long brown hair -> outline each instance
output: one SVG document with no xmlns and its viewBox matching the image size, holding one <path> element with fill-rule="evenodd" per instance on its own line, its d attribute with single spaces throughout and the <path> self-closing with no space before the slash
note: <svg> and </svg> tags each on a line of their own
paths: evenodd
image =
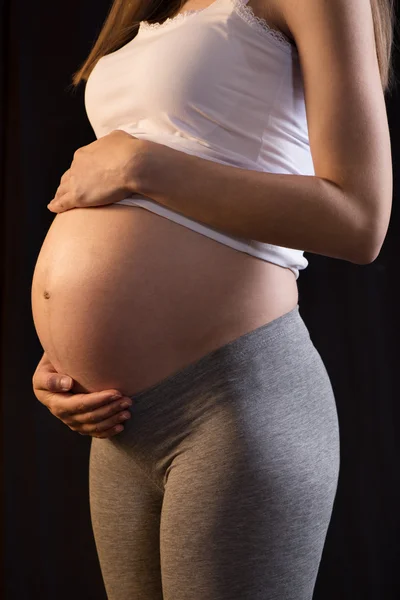
<svg viewBox="0 0 400 600">
<path fill-rule="evenodd" d="M 145 20 L 151 23 L 162 23 L 168 18 L 174 17 L 183 8 L 187 0 L 114 0 L 100 32 L 88 56 L 79 69 L 73 74 L 71 87 L 76 88 L 81 81 L 86 81 L 97 62 L 101 57 L 117 50 L 130 41 L 136 36 L 141 21 Z M 397 47 L 395 43 L 395 33 L 396 17 L 394 0 L 370 0 L 374 25 L 376 48 L 382 86 L 384 93 L 391 93 L 397 82 L 394 72 L 393 59 L 393 46 Z"/>
</svg>

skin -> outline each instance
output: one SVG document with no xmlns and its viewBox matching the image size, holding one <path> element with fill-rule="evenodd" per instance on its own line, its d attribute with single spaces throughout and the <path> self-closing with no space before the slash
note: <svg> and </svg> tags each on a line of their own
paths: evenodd
<svg viewBox="0 0 400 600">
<path fill-rule="evenodd" d="M 385 237 L 390 215 L 392 196 L 392 169 L 389 132 L 377 61 L 376 52 L 365 53 L 365 48 L 374 48 L 373 23 L 369 5 L 359 0 L 353 3 L 338 0 L 334 3 L 321 3 L 316 0 L 308 0 L 298 11 L 298 0 L 278 0 L 270 5 L 279 6 L 279 28 L 286 33 L 290 30 L 302 57 L 307 102 L 308 122 L 316 174 L 330 181 L 335 181 L 361 202 L 365 211 L 369 211 L 374 230 L 375 246 L 379 250 Z M 112 428 L 117 422 L 118 415 L 122 410 L 117 403 L 110 400 L 113 390 L 91 393 L 63 393 L 58 382 L 62 379 L 44 353 L 32 378 L 35 397 L 74 431 L 97 437 L 110 437 L 116 433 Z M 185 10 L 202 8 L 206 5 L 202 1 L 185 2 Z M 354 29 L 355 21 L 359 26 Z M 365 127 L 367 121 L 371 126 Z"/>
<path fill-rule="evenodd" d="M 72 430 L 80 434 L 100 438 L 108 438 L 120 433 L 114 428 L 121 423 L 121 415 L 126 414 L 130 419 L 130 413 L 121 406 L 124 401 L 132 405 L 132 401 L 129 397 L 123 396 L 116 388 L 92 393 L 77 393 L 73 391 L 74 381 L 71 377 L 66 376 L 70 382 L 69 391 L 63 391 L 61 380 L 65 375 L 58 373 L 44 352 L 32 378 L 34 394 L 41 403 L 48 408 L 52 415 L 58 418 Z M 121 395 L 120 400 L 111 400 L 116 393 Z"/>
<path fill-rule="evenodd" d="M 124 396 L 119 401 L 111 401 L 111 397 L 120 390 L 114 389 L 91 393 L 79 393 L 77 383 L 67 374 L 58 373 L 44 352 L 33 376 L 33 389 L 35 397 L 54 415 L 72 430 L 82 435 L 103 438 L 109 438 L 120 433 L 114 428 L 121 423 L 119 419 L 122 413 L 130 417 L 129 411 L 124 413 L 124 409 L 119 405 L 125 400 L 131 402 L 131 398 Z M 273 8 L 273 4 L 270 0 L 265 7 L 263 1 L 251 3 L 256 13 L 268 19 L 271 25 L 277 22 L 278 28 L 284 29 L 284 23 Z M 188 0 L 181 11 L 203 8 L 209 4 L 209 0 Z M 63 391 L 61 384 L 61 377 L 67 377 L 71 383 L 70 391 Z"/>
<path fill-rule="evenodd" d="M 77 383 L 67 374 L 58 373 L 44 351 L 42 358 L 38 364 L 32 379 L 34 395 L 53 415 L 59 419 L 72 430 L 80 434 L 101 438 L 108 438 L 118 434 L 114 427 L 121 424 L 120 418 L 123 413 L 130 418 L 129 410 L 125 414 L 121 404 L 124 400 L 131 403 L 131 398 L 124 396 L 115 402 L 110 399 L 116 392 L 121 393 L 116 389 L 112 389 L 94 393 L 80 392 Z M 265 6 L 263 0 L 251 3 L 256 12 L 267 19 L 271 25 L 277 24 L 282 31 L 285 25 L 282 20 L 278 18 L 278 12 L 273 9 L 273 5 L 271 1 Z M 205 8 L 209 4 L 209 0 L 188 0 L 181 11 Z M 70 382 L 69 392 L 62 389 L 61 382 L 62 377 L 67 377 Z"/>
</svg>

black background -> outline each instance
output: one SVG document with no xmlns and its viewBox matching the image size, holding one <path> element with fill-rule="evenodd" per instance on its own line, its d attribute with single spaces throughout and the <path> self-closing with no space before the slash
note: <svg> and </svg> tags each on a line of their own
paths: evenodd
<svg viewBox="0 0 400 600">
<path fill-rule="evenodd" d="M 31 378 L 43 352 L 33 325 L 30 296 L 33 271 L 40 248 L 55 215 L 45 208 L 56 192 L 62 174 L 70 167 L 75 149 L 96 140 L 84 109 L 84 83 L 75 94 L 67 90 L 71 76 L 85 58 L 99 32 L 110 5 L 106 0 L 58 3 L 50 0 L 8 2 L 1 0 L 0 49 L 0 151 L 1 343 L 0 382 L 1 386 L 2 546 L 2 596 L 8 600 L 81 600 L 106 600 L 90 522 L 88 491 L 88 460 L 91 438 L 72 432 L 34 397 Z M 400 500 L 400 457 L 399 330 L 399 155 L 399 89 L 386 99 L 391 138 L 394 175 L 394 196 L 390 228 L 379 257 L 371 264 L 361 266 L 308 253 L 309 267 L 298 277 L 300 312 L 329 372 L 336 397 L 341 434 L 341 469 L 334 508 L 314 594 L 314 600 L 395 600 L 400 598 L 399 566 Z M 398 75 L 398 53 L 395 49 L 395 70 Z"/>
</svg>

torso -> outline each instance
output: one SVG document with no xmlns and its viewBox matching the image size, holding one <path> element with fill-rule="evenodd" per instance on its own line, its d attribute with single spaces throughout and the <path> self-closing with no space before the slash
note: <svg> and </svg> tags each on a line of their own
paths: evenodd
<svg viewBox="0 0 400 600">
<path fill-rule="evenodd" d="M 293 309 L 298 303 L 297 283 L 293 271 L 240 252 L 139 207 L 120 205 L 109 205 L 88 209 L 74 209 L 56 216 L 43 243 L 36 265 L 32 283 L 32 312 L 37 333 L 43 348 L 58 371 L 70 375 L 77 382 L 74 391 L 97 391 L 113 388 L 132 396 L 239 336 L 273 320 Z M 189 2 L 183 10 L 198 9 L 211 3 Z M 256 15 L 265 16 L 257 8 L 256 0 L 251 3 Z"/>
</svg>

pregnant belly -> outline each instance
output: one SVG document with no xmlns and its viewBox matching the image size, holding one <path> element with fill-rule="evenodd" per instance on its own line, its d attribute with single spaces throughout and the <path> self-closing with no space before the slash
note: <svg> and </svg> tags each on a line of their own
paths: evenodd
<svg viewBox="0 0 400 600">
<path fill-rule="evenodd" d="M 115 387 L 124 394 L 134 395 L 233 339 L 270 321 L 294 308 L 298 301 L 297 283 L 291 271 L 237 251 L 139 207 L 110 205 L 88 209 L 76 209 L 56 215 L 44 241 L 36 263 L 31 292 L 33 321 L 41 344 L 57 371 L 70 375 L 76 382 L 74 391 L 98 391 Z"/>
</svg>

